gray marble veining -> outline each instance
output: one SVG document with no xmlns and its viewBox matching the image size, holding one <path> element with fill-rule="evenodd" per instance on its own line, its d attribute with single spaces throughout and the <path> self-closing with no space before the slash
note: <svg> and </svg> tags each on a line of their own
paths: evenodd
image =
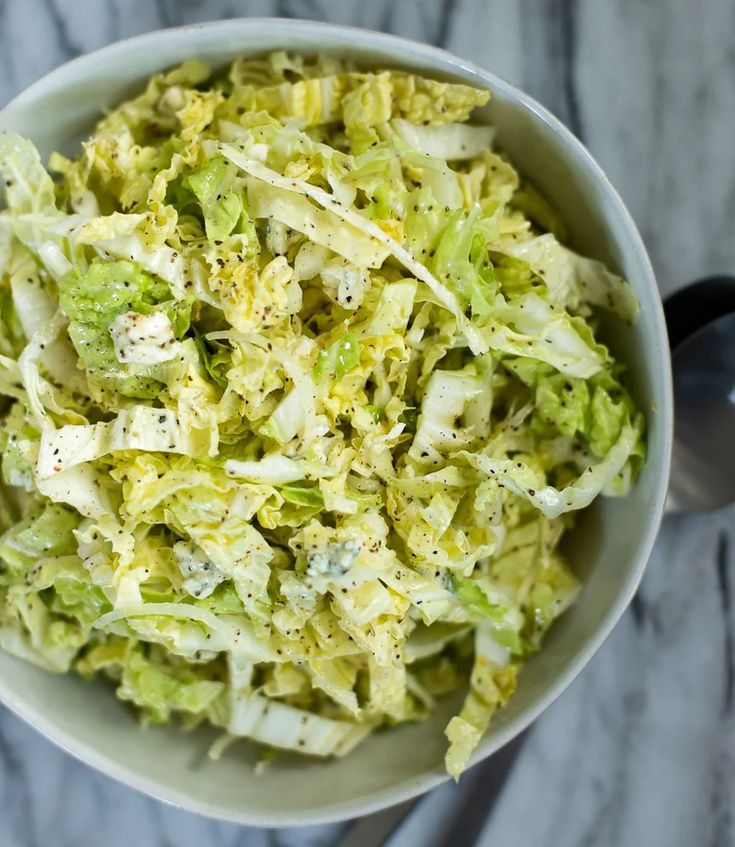
<svg viewBox="0 0 735 847">
<path fill-rule="evenodd" d="M 685 0 L 249 0 L 0 0 L 0 104 L 59 63 L 109 42 L 163 26 L 241 15 L 273 15 L 321 19 L 385 30 L 436 43 L 493 70 L 530 92 L 561 117 L 588 145 L 626 201 L 645 238 L 663 291 L 670 291 L 699 275 L 735 270 L 735 146 L 735 5 L 729 0 L 710 0 L 697 6 Z M 566 694 L 539 720 L 483 833 L 482 844 L 521 847 L 705 847 L 735 845 L 735 625 L 733 559 L 735 555 L 735 508 L 714 515 L 667 518 L 637 600 L 594 661 Z M 9 714 L 0 709 L 0 846 L 5 847 L 223 847 L 334 844 L 339 828 L 327 827 L 271 833 L 219 824 L 158 804 L 76 763 Z M 394 847 L 423 845 L 426 826 L 453 803 L 458 789 L 446 785 L 426 808 L 423 823 L 415 819 L 394 841 Z"/>
</svg>

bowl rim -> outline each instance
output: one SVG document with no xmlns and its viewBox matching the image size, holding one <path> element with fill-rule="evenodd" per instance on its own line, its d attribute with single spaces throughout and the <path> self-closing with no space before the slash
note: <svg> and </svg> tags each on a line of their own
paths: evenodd
<svg viewBox="0 0 735 847">
<path fill-rule="evenodd" d="M 551 112 L 523 91 L 496 74 L 447 50 L 403 37 L 364 28 L 310 20 L 274 17 L 236 17 L 155 30 L 110 43 L 59 65 L 25 88 L 0 109 L 3 118 L 33 102 L 51 83 L 55 86 L 73 83 L 93 74 L 96 63 L 108 57 L 166 42 L 189 43 L 194 56 L 200 36 L 205 40 L 218 32 L 232 41 L 244 30 L 259 30 L 270 37 L 294 34 L 318 44 L 318 36 L 331 35 L 336 43 L 325 43 L 323 52 L 348 53 L 350 41 L 358 51 L 391 53 L 424 65 L 427 72 L 452 74 L 458 71 L 475 75 L 492 90 L 498 90 L 533 114 L 555 134 L 595 182 L 624 230 L 617 241 L 627 242 L 638 265 L 641 286 L 652 294 L 651 300 L 653 332 L 664 350 L 668 350 L 666 326 L 661 300 L 650 260 L 632 217 L 622 199 L 584 144 Z M 58 727 L 47 710 L 25 703 L 5 680 L 0 679 L 0 703 L 69 755 L 118 782 L 175 807 L 218 820 L 243 825 L 267 827 L 299 826 L 331 823 L 370 814 L 425 793 L 450 779 L 446 772 L 430 771 L 399 786 L 376 791 L 369 797 L 322 810 L 259 814 L 216 806 L 145 775 L 99 751 L 91 744 Z M 654 369 L 660 388 L 659 420 L 662 439 L 659 443 L 654 495 L 650 501 L 649 520 L 636 547 L 635 566 L 620 587 L 615 601 L 574 659 L 519 716 L 492 736 L 484 738 L 470 759 L 469 767 L 488 757 L 526 729 L 566 690 L 606 640 L 630 602 L 640 582 L 651 553 L 664 512 L 673 440 L 673 409 L 671 368 L 668 356 L 662 356 Z"/>
</svg>

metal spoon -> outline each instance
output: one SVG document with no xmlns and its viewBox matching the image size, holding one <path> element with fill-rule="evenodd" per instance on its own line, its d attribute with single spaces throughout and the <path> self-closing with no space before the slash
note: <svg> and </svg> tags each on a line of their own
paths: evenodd
<svg viewBox="0 0 735 847">
<path fill-rule="evenodd" d="M 672 351 L 675 413 L 675 427 L 670 486 L 667 508 L 673 511 L 702 511 L 716 508 L 735 501 L 735 363 L 735 277 L 714 277 L 697 282 L 679 291 L 667 300 L 664 306 Z"/>
<path fill-rule="evenodd" d="M 676 424 L 670 486 L 667 509 L 671 511 L 701 511 L 716 508 L 735 501 L 735 331 L 735 278 L 723 276 L 700 280 L 678 291 L 664 302 L 664 307 L 672 356 Z M 471 847 L 482 830 L 528 733 L 524 733 L 475 769 L 471 783 L 464 795 L 458 812 L 441 832 L 433 833 L 432 847 L 461 844 Z M 420 802 L 420 797 L 366 817 L 354 825 L 339 847 L 377 847 L 392 840 L 408 815 Z"/>
</svg>

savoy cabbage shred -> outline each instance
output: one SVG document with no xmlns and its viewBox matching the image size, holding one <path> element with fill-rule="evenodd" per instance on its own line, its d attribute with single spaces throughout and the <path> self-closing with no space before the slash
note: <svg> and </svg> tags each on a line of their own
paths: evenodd
<svg viewBox="0 0 735 847">
<path fill-rule="evenodd" d="M 621 380 L 624 373 L 595 335 L 596 308 L 631 322 L 638 306 L 625 281 L 563 245 L 558 215 L 493 147 L 493 129 L 468 123 L 488 92 L 397 71 L 363 72 L 331 58 L 307 59 L 280 53 L 241 61 L 217 75 L 195 60 L 151 80 L 143 93 L 103 117 L 75 160 L 54 153 L 47 172 L 31 142 L 9 132 L 0 134 L 5 205 L 0 214 L 0 365 L 2 477 L 0 557 L 0 646 L 51 671 L 107 675 L 145 721 L 210 722 L 232 737 L 319 756 L 343 755 L 380 727 L 426 718 L 439 697 L 466 688 L 464 704 L 447 727 L 447 770 L 459 776 L 495 710 L 513 694 L 518 668 L 577 594 L 579 584 L 558 549 L 573 514 L 600 494 L 625 495 L 643 458 L 642 420 Z"/>
</svg>

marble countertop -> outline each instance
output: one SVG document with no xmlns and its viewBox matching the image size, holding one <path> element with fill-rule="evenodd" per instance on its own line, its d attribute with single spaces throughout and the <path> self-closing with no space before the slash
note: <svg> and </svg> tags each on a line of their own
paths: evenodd
<svg viewBox="0 0 735 847">
<path fill-rule="evenodd" d="M 443 45 L 520 85 L 559 115 L 588 145 L 625 199 L 646 241 L 664 293 L 700 276 L 735 270 L 735 146 L 735 4 L 730 0 L 713 0 L 697 5 L 681 0 L 323 0 L 0 0 L 0 104 L 59 63 L 109 42 L 163 26 L 241 15 L 274 15 L 323 19 L 385 30 Z M 735 845 L 735 630 L 732 580 L 735 508 L 709 516 L 667 517 L 638 597 L 602 650 L 574 684 L 536 724 L 483 832 L 480 844 L 519 847 L 678 847 Z M 125 788 L 75 762 L 0 707 L 0 845 L 8 847 L 222 847 L 333 844 L 340 831 L 332 827 L 269 832 L 215 823 L 162 805 Z M 430 805 L 434 810 L 451 807 L 457 789 L 446 785 Z M 422 835 L 415 826 L 402 832 L 393 845 L 423 845 Z"/>
</svg>

